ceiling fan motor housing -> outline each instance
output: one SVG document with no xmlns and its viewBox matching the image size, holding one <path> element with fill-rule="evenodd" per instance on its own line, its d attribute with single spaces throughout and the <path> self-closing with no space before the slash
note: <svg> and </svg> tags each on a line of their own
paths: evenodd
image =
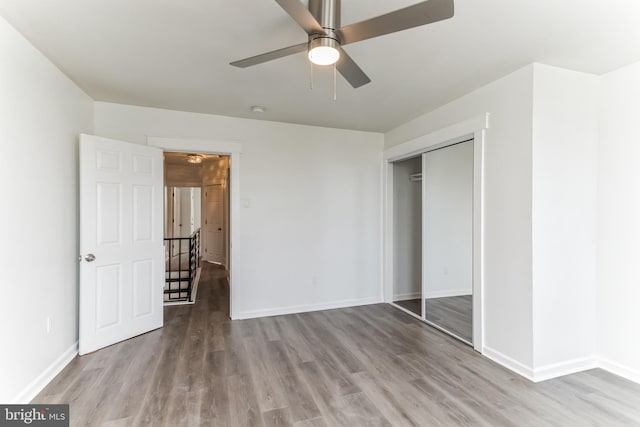
<svg viewBox="0 0 640 427">
<path fill-rule="evenodd" d="M 331 30 L 325 30 L 325 34 L 313 34 L 309 36 L 309 44 L 308 49 L 311 50 L 317 47 L 331 47 L 337 49 L 340 44 L 339 40 L 336 34 Z"/>
<path fill-rule="evenodd" d="M 326 30 L 331 30 L 332 32 L 340 28 L 341 26 L 340 18 L 341 4 L 340 0 L 309 0 L 309 10 L 321 26 Z"/>
</svg>

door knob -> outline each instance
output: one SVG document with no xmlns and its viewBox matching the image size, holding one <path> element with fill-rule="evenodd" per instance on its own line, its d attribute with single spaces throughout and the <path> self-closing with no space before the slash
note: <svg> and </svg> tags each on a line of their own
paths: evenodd
<svg viewBox="0 0 640 427">
<path fill-rule="evenodd" d="M 96 258 L 95 255 L 90 253 L 91 254 L 86 255 L 84 259 L 88 262 L 92 262 L 95 261 Z"/>
</svg>

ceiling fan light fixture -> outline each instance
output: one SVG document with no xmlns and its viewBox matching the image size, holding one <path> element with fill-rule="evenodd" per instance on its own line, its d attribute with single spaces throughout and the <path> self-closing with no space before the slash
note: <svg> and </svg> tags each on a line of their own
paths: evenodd
<svg viewBox="0 0 640 427">
<path fill-rule="evenodd" d="M 337 62 L 340 57 L 340 52 L 336 46 L 339 46 L 337 41 L 330 37 L 317 37 L 310 39 L 309 44 L 308 57 L 311 62 L 317 65 L 331 65 Z"/>
</svg>

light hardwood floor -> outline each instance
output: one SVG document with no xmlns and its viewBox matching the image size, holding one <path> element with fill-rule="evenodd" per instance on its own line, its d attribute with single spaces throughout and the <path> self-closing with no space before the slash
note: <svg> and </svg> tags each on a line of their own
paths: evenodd
<svg viewBox="0 0 640 427">
<path fill-rule="evenodd" d="M 487 360 L 470 348 L 388 305 L 379 305 L 231 322 L 228 318 L 228 290 L 219 273 L 206 266 L 195 305 L 166 308 L 164 328 L 73 360 L 33 402 L 38 403 L 70 403 L 71 425 L 108 426 L 343 426 L 600 426 L 607 427 L 640 425 L 640 386 L 599 370 L 595 370 L 534 384 Z"/>
</svg>

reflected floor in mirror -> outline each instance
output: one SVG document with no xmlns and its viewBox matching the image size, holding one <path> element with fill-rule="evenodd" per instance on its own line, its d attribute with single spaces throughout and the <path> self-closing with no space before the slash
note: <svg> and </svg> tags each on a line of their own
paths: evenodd
<svg viewBox="0 0 640 427">
<path fill-rule="evenodd" d="M 426 319 L 439 326 L 453 334 L 469 342 L 472 342 L 472 295 L 436 298 L 426 299 Z M 418 315 L 421 315 L 421 299 L 410 299 L 412 300 L 394 301 L 395 304 Z"/>
<path fill-rule="evenodd" d="M 408 300 L 404 300 L 394 301 L 394 305 L 395 304 L 419 316 L 421 316 L 421 300 L 419 299 L 410 299 Z"/>
<path fill-rule="evenodd" d="M 472 295 L 426 299 L 426 319 L 439 326 L 457 336 L 469 342 L 472 342 Z"/>
</svg>

